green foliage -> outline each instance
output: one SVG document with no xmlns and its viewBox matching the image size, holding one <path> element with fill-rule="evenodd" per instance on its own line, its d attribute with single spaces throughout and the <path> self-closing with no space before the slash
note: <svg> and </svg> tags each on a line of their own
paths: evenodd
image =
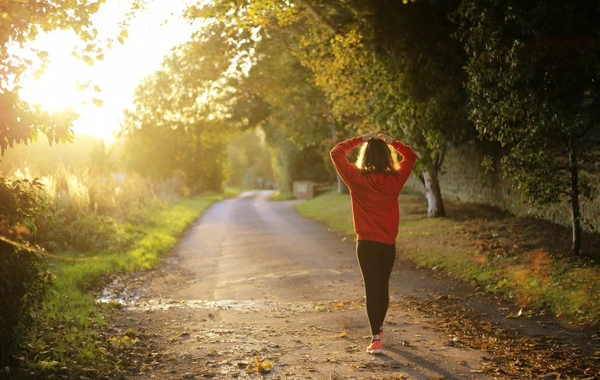
<svg viewBox="0 0 600 380">
<path fill-rule="evenodd" d="M 324 159 L 318 150 L 312 147 L 305 147 L 299 151 L 297 157 L 292 163 L 292 178 L 294 181 L 307 180 L 319 183 L 331 183 L 334 179 L 331 172 L 326 170 L 324 164 Z M 330 162 L 330 158 L 326 158 L 328 164 Z"/>
<path fill-rule="evenodd" d="M 0 364 L 6 364 L 9 355 L 22 341 L 24 331 L 31 322 L 31 318 L 37 309 L 50 278 L 44 267 L 45 261 L 37 249 L 30 247 L 26 242 L 32 231 L 35 232 L 38 220 L 44 217 L 48 211 L 48 207 L 40 196 L 41 186 L 40 182 L 36 180 L 7 180 L 0 176 L 0 302 L 3 306 L 0 310 Z"/>
<path fill-rule="evenodd" d="M 446 16 L 456 7 L 456 3 L 425 1 L 408 4 L 385 0 L 365 2 L 322 2 L 313 6 L 311 2 L 298 0 L 273 7 L 271 1 L 239 2 L 218 1 L 192 13 L 200 17 L 233 17 L 236 24 L 250 29 L 258 27 L 261 38 L 256 49 L 256 57 L 248 78 L 249 86 L 269 107 L 266 127 L 283 131 L 277 137 L 291 140 L 295 143 L 309 141 L 319 150 L 340 137 L 371 131 L 385 131 L 411 144 L 422 155 L 416 172 L 425 172 L 437 183 L 447 145 L 460 143 L 474 134 L 472 126 L 465 118 L 465 93 L 462 85 L 464 56 L 459 45 L 451 36 L 456 27 Z"/>
<path fill-rule="evenodd" d="M 0 176 L 0 198 L 3 202 L 0 206 L 0 232 L 19 238 L 17 228 L 21 225 L 34 231 L 36 230 L 38 220 L 47 216 L 49 210 L 49 206 L 44 200 L 41 194 L 43 186 L 41 182 L 37 179 L 7 179 Z"/>
<path fill-rule="evenodd" d="M 287 194 L 291 193 L 291 185 L 293 180 L 306 177 L 297 169 L 305 167 L 304 162 L 312 157 L 301 155 L 302 151 L 316 153 L 322 157 L 313 161 L 310 165 L 320 172 L 324 172 L 324 164 L 329 161 L 328 154 L 333 120 L 329 116 L 329 108 L 323 93 L 313 84 L 311 71 L 304 67 L 289 48 L 289 33 L 279 30 L 260 31 L 252 52 L 253 64 L 246 77 L 229 82 L 235 92 L 232 96 L 234 103 L 231 121 L 244 127 L 260 125 L 265 133 L 267 142 L 273 155 L 272 164 L 276 182 L 281 192 Z M 253 100 L 252 107 L 248 106 L 248 99 Z M 251 22 L 240 15 L 242 22 Z M 249 10 L 246 16 L 251 17 L 253 10 Z"/>
<path fill-rule="evenodd" d="M 0 303 L 2 307 L 0 311 L 0 363 L 3 367 L 8 364 L 9 355 L 15 353 L 24 340 L 26 332 L 39 308 L 48 286 L 51 281 L 51 276 L 46 269 L 44 257 L 33 249 L 13 245 L 4 241 L 0 241 Z"/>
<path fill-rule="evenodd" d="M 91 169 L 77 171 L 59 167 L 55 172 L 40 179 L 31 179 L 34 168 L 24 172 L 30 175 L 26 178 L 21 170 L 17 171 L 18 177 L 8 180 L 0 177 L 0 295 L 0 349 L 2 368 L 8 363 L 11 354 L 21 347 L 28 332 L 35 333 L 36 328 L 44 330 L 44 338 L 36 341 L 44 347 L 40 352 L 47 351 L 54 343 L 61 342 L 61 346 L 53 360 L 63 361 L 70 356 L 73 345 L 82 344 L 78 353 L 96 353 L 84 359 L 94 363 L 100 354 L 89 339 L 80 339 L 81 327 L 89 323 L 91 314 L 98 313 L 94 298 L 87 293 L 102 284 L 107 273 L 119 269 L 132 269 L 155 265 L 159 254 L 171 248 L 176 240 L 172 235 L 180 232 L 211 200 L 205 199 L 191 205 L 164 207 L 163 202 L 172 202 L 176 196 L 175 187 L 169 183 L 158 185 L 133 174 L 110 175 Z M 45 254 L 40 248 L 30 246 L 24 240 L 30 240 L 51 251 L 61 264 L 53 263 L 53 271 L 57 279 L 53 287 L 47 288 L 51 277 L 47 270 Z M 43 299 L 44 310 L 39 309 Z"/>
<path fill-rule="evenodd" d="M 580 219 L 579 196 L 589 195 L 587 177 L 580 174 L 584 170 L 596 171 L 598 141 L 592 134 L 599 119 L 598 106 L 600 102 L 600 50 L 596 31 L 600 25 L 597 3 L 592 1 L 574 3 L 562 1 L 486 1 L 472 0 L 463 2 L 456 15 L 462 25 L 458 34 L 470 58 L 466 67 L 468 75 L 467 88 L 470 94 L 471 117 L 482 137 L 499 142 L 505 149 L 506 153 L 501 162 L 504 173 L 516 181 L 525 201 L 537 205 L 553 204 L 565 199 L 571 201 L 573 213 L 573 251 L 579 252 Z"/>
<path fill-rule="evenodd" d="M 0 155 L 4 155 L 7 149 L 19 144 L 27 144 L 37 139 L 40 133 L 45 134 L 50 144 L 72 140 L 72 123 L 78 117 L 72 110 L 56 113 L 51 113 L 22 101 L 19 96 L 19 84 L 24 72 L 29 68 L 37 69 L 35 76 L 42 74 L 48 60 L 48 52 L 29 49 L 24 46 L 39 34 L 59 29 L 66 30 L 71 29 L 79 36 L 84 46 L 72 53 L 89 63 L 93 63 L 94 59 L 102 59 L 102 48 L 95 44 L 98 32 L 91 24 L 91 17 L 105 0 L 29 1 L 0 0 L 0 70 L 3 74 L 0 80 L 0 107 L 2 114 L 0 121 Z M 14 347 L 19 334 L 26 328 L 41 296 L 44 292 L 48 277 L 42 266 L 42 261 L 38 254 L 31 251 L 21 242 L 37 230 L 37 222 L 46 216 L 47 205 L 41 195 L 41 183 L 35 179 L 8 180 L 0 176 L 0 235 L 4 237 L 0 245 L 0 275 L 1 287 L 0 334 L 1 364 L 5 364 L 8 349 Z"/>
<path fill-rule="evenodd" d="M 249 72 L 245 85 L 242 89 L 248 91 L 261 98 L 268 105 L 269 113 L 265 120 L 270 127 L 265 128 L 269 142 L 272 146 L 282 139 L 289 141 L 299 148 L 303 148 L 308 146 L 319 147 L 321 143 L 331 138 L 331 127 L 332 121 L 328 113 L 329 108 L 323 93 L 312 81 L 313 73 L 303 66 L 287 45 L 286 34 L 271 32 L 263 34 L 256 48 L 257 60 Z M 270 132 L 276 128 L 279 132 Z"/>
<path fill-rule="evenodd" d="M 292 194 L 293 186 L 293 179 L 292 166 L 293 160 L 298 156 L 299 148 L 290 142 L 283 140 L 271 146 L 272 158 L 272 165 L 274 177 L 277 184 L 278 192 L 284 196 Z"/>
<path fill-rule="evenodd" d="M 147 180 L 143 180 L 134 174 L 120 174 L 124 178 L 119 180 L 113 175 L 95 177 L 84 172 L 70 172 L 58 169 L 53 175 L 44 178 L 47 184 L 47 196 L 52 201 L 55 208 L 52 218 L 41 224 L 36 240 L 41 245 L 53 252 L 75 251 L 80 252 L 92 252 L 100 250 L 117 250 L 125 248 L 130 242 L 124 237 L 125 232 L 120 229 L 116 222 L 134 218 L 143 203 L 150 204 L 156 200 L 151 190 L 153 185 Z M 135 190 L 134 185 L 145 186 L 148 192 L 142 188 Z"/>
<path fill-rule="evenodd" d="M 460 35 L 470 56 L 467 68 L 469 76 L 467 85 L 471 95 L 472 118 L 482 136 L 499 142 L 508 149 L 508 154 L 503 161 L 505 171 L 519 182 L 527 201 L 539 204 L 556 203 L 562 195 L 568 194 L 570 185 L 569 177 L 568 146 L 570 140 L 583 137 L 592 126 L 595 101 L 600 65 L 600 49 L 587 45 L 586 39 L 596 35 L 588 29 L 588 9 L 581 9 L 562 2 L 531 1 L 523 3 L 470 1 L 463 4 L 460 13 L 466 20 Z M 565 38 L 583 38 L 582 45 L 574 45 L 558 41 Z"/>
<path fill-rule="evenodd" d="M 332 114 L 353 133 L 370 131 L 374 129 L 388 132 L 412 145 L 420 154 L 419 171 L 424 170 L 435 176 L 440 171 L 446 147 L 450 144 L 457 144 L 472 135 L 469 124 L 464 117 L 465 94 L 462 88 L 464 58 L 459 45 L 450 37 L 456 26 L 446 18 L 456 3 L 422 1 L 410 4 L 381 0 L 360 4 L 350 3 L 345 7 L 328 2 L 315 12 L 336 22 L 333 29 L 319 17 L 306 18 L 305 23 L 309 33 L 304 33 L 297 53 L 304 64 L 314 72 L 316 83 L 327 95 L 332 105 Z"/>
<path fill-rule="evenodd" d="M 53 173 L 49 173 L 38 179 L 32 179 L 37 173 L 37 169 L 33 167 L 15 172 L 13 182 L 24 184 L 37 183 L 35 199 L 46 212 L 33 221 L 27 224 L 27 229 L 18 226 L 17 231 L 36 232 L 29 240 L 52 252 L 95 252 L 101 250 L 123 250 L 130 246 L 136 223 L 145 218 L 141 210 L 151 205 L 179 198 L 183 191 L 184 185 L 175 181 L 157 182 L 134 173 L 123 173 L 109 174 L 102 170 L 81 167 L 69 169 L 60 165 Z M 17 219 L 23 223 L 27 218 L 22 214 Z M 16 215 L 13 206 L 7 213 Z M 14 195 L 12 187 L 9 194 Z"/>
<path fill-rule="evenodd" d="M 264 133 L 260 130 L 256 129 L 249 129 L 243 133 L 232 138 L 229 142 L 227 148 L 229 179 L 229 184 L 233 186 L 239 186 L 254 187 L 259 185 L 258 182 L 262 182 L 263 186 L 267 182 L 274 182 L 273 171 L 271 165 L 271 154 L 265 143 Z"/>
<path fill-rule="evenodd" d="M 291 156 L 296 147 L 318 147 L 324 158 L 327 152 L 320 143 L 332 134 L 324 113 L 324 96 L 309 80 L 311 73 L 303 67 L 285 46 L 284 35 L 263 33 L 251 27 L 240 29 L 237 23 L 227 17 L 212 20 L 187 43 L 177 47 L 165 61 L 161 70 L 148 78 L 136 91 L 136 109 L 127 113 L 122 131 L 128 142 L 126 150 L 131 167 L 140 172 L 158 178 L 165 178 L 179 173 L 192 190 L 219 189 L 224 179 L 224 142 L 230 128 L 244 129 L 261 124 L 267 135 L 267 142 L 274 152 L 285 156 L 275 158 L 275 178 L 280 188 L 291 190 Z"/>
<path fill-rule="evenodd" d="M 129 167 L 142 174 L 163 180 L 175 176 L 180 176 L 190 191 L 195 194 L 205 191 L 219 191 L 225 180 L 226 145 L 229 134 L 228 125 L 224 121 L 225 117 L 221 99 L 226 95 L 223 82 L 220 78 L 230 67 L 232 58 L 228 56 L 224 45 L 226 41 L 220 34 L 208 28 L 194 34 L 190 41 L 179 46 L 165 59 L 160 70 L 145 79 L 137 88 L 134 95 L 134 108 L 126 111 L 120 134 L 126 138 L 125 153 Z"/>
</svg>

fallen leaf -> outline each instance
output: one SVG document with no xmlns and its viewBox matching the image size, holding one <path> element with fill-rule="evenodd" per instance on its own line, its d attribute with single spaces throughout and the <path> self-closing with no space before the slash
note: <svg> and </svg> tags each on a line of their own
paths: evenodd
<svg viewBox="0 0 600 380">
<path fill-rule="evenodd" d="M 258 357 L 254 357 L 254 363 L 250 363 L 246 368 L 246 371 L 249 372 L 257 371 L 259 373 L 267 373 L 271 371 L 274 365 L 272 362 L 267 360 L 263 361 Z"/>
<path fill-rule="evenodd" d="M 519 318 L 522 314 L 522 309 L 520 309 L 517 313 L 513 312 L 506 316 L 506 319 L 515 319 Z"/>
</svg>

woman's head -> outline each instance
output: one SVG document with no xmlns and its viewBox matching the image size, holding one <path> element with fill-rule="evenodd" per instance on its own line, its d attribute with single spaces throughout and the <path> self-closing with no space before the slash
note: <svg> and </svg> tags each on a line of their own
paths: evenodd
<svg viewBox="0 0 600 380">
<path fill-rule="evenodd" d="M 396 159 L 388 145 L 382 139 L 376 138 L 371 138 L 363 146 L 360 151 L 357 161 L 357 167 L 362 170 L 363 174 L 376 173 L 396 173 L 398 170 L 398 164 Z"/>
</svg>

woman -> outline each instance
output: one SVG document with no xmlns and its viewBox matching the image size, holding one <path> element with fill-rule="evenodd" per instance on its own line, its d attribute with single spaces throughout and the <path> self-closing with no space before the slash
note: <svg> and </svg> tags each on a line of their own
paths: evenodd
<svg viewBox="0 0 600 380">
<path fill-rule="evenodd" d="M 395 259 L 395 244 L 399 222 L 399 214 L 398 197 L 412 170 L 417 157 L 414 151 L 408 146 L 384 134 L 368 133 L 342 142 L 336 145 L 330 153 L 332 160 L 337 171 L 350 190 L 352 206 L 354 229 L 357 236 L 356 251 L 365 286 L 367 314 L 372 334 L 371 344 L 366 348 L 369 354 L 382 354 L 383 323 L 387 312 L 389 301 L 389 280 Z M 346 154 L 366 141 L 361 151 L 356 166 L 347 161 Z M 388 145 L 402 155 L 403 159 L 398 166 Z"/>
</svg>

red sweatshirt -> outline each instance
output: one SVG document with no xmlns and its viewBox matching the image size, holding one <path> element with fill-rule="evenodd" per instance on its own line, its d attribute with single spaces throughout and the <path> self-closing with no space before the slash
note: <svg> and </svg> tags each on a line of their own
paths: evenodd
<svg viewBox="0 0 600 380">
<path fill-rule="evenodd" d="M 337 144 L 330 153 L 332 160 L 337 171 L 350 190 L 352 206 L 354 229 L 358 240 L 368 240 L 388 244 L 394 244 L 398 233 L 399 217 L 398 197 L 412 170 L 417 157 L 414 151 L 408 146 L 394 140 L 391 145 L 396 151 L 402 155 L 403 159 L 400 163 L 400 171 L 396 174 L 373 173 L 365 175 L 361 174 L 361 170 L 347 160 L 346 155 L 353 149 L 363 143 L 362 137 L 358 136 Z"/>
</svg>

